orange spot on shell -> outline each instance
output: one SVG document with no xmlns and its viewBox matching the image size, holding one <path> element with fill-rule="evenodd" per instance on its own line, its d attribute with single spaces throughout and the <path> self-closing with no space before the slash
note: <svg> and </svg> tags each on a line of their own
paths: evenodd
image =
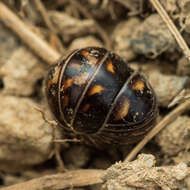
<svg viewBox="0 0 190 190">
<path fill-rule="evenodd" d="M 89 52 L 84 50 L 80 52 L 82 53 L 81 54 L 85 57 L 87 58 L 89 54 Z"/>
<path fill-rule="evenodd" d="M 129 101 L 125 98 L 121 103 L 116 114 L 115 115 L 115 120 L 120 120 L 124 118 L 128 113 L 130 106 L 130 105 Z"/>
<path fill-rule="evenodd" d="M 85 112 L 90 108 L 90 104 L 85 104 L 82 109 L 83 112 Z"/>
<path fill-rule="evenodd" d="M 88 94 L 89 96 L 99 93 L 105 89 L 100 85 L 96 85 L 92 87 Z"/>
<path fill-rule="evenodd" d="M 49 80 L 47 84 L 48 88 L 50 88 L 52 84 L 52 80 Z"/>
<path fill-rule="evenodd" d="M 82 56 L 83 55 L 88 61 L 86 63 L 92 66 L 95 66 L 99 61 L 97 57 L 92 54 L 92 53 L 88 51 L 83 50 L 80 52 Z"/>
<path fill-rule="evenodd" d="M 65 90 L 71 86 L 72 86 L 73 83 L 73 79 L 69 78 L 71 79 L 67 79 L 64 83 L 64 90 Z"/>
<path fill-rule="evenodd" d="M 143 82 L 141 79 L 138 79 L 134 81 L 132 85 L 132 89 L 135 90 L 139 90 L 140 91 L 144 90 L 145 86 L 144 80 Z"/>
<path fill-rule="evenodd" d="M 97 58 L 91 55 L 90 54 L 88 51 L 83 50 L 82 52 L 81 50 L 81 55 L 83 55 L 87 60 L 88 58 L 87 64 L 92 65 L 90 66 L 95 66 L 98 60 L 97 59 Z"/>
<path fill-rule="evenodd" d="M 112 62 L 113 61 L 109 61 L 107 64 L 107 70 L 113 73 L 115 73 L 114 68 Z"/>
</svg>

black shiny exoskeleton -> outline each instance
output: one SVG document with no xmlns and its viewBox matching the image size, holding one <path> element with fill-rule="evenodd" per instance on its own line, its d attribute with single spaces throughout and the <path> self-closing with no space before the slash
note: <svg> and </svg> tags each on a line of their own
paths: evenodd
<svg viewBox="0 0 190 190">
<path fill-rule="evenodd" d="M 93 144 L 127 144 L 135 142 L 142 138 L 152 127 L 155 121 L 157 114 L 157 103 L 155 93 L 148 82 L 143 75 L 133 70 L 117 55 L 103 48 L 91 47 L 75 50 L 64 60 L 59 61 L 50 71 L 46 80 L 46 93 L 48 102 L 51 110 L 59 124 L 72 133 Z"/>
</svg>

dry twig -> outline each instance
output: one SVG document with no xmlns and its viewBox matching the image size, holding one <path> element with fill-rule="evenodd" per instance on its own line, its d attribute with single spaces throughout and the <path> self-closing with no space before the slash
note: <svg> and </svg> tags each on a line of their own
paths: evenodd
<svg viewBox="0 0 190 190">
<path fill-rule="evenodd" d="M 60 190 L 73 187 L 79 187 L 91 185 L 95 184 L 99 184 L 103 182 L 100 177 L 104 172 L 104 170 L 77 170 L 73 171 L 69 171 L 62 174 L 49 175 L 34 179 L 21 183 L 15 185 L 7 186 L 9 187 L 0 188 L 2 190 L 42 190 L 46 189 L 51 190 Z"/>
<path fill-rule="evenodd" d="M 48 63 L 51 64 L 58 60 L 60 58 L 60 54 L 51 48 L 48 44 L 48 43 L 43 40 L 31 31 L 10 9 L 1 2 L 0 3 L 0 18 L 2 22 L 19 36 L 35 53 L 44 60 Z"/>
<path fill-rule="evenodd" d="M 175 105 L 183 102 L 187 100 L 188 99 L 190 99 L 190 94 L 185 91 L 187 90 L 184 89 L 175 97 L 174 98 L 170 103 L 168 106 L 168 108 L 169 108 Z"/>
<path fill-rule="evenodd" d="M 138 143 L 136 147 L 129 153 L 125 160 L 126 161 L 131 161 L 144 146 L 159 132 L 170 123 L 176 119 L 181 113 L 189 109 L 190 109 L 190 100 L 188 100 L 181 104 L 172 111 L 167 115 L 151 130 L 140 143 Z"/>
<path fill-rule="evenodd" d="M 51 190 L 61 190 L 76 187 L 80 187 L 92 185 L 97 184 L 101 184 L 106 181 L 102 181 L 102 177 L 108 172 L 109 174 L 109 170 L 92 170 L 88 169 L 86 170 L 82 170 L 68 171 L 62 174 L 61 173 L 59 174 L 49 175 L 38 178 L 33 179 L 28 181 L 13 185 L 6 187 L 0 188 L 0 190 L 42 190 L 46 189 Z M 115 177 L 110 175 L 109 177 L 112 178 L 116 178 L 116 175 Z M 123 169 L 127 169 L 126 168 L 125 164 Z M 116 173 L 118 176 L 117 170 L 113 170 L 117 172 Z M 115 165 L 117 169 L 117 167 L 119 165 Z M 149 165 L 150 168 L 150 162 L 148 165 Z M 187 169 L 190 171 L 190 168 Z M 143 161 L 145 164 L 147 163 Z M 141 166 L 142 168 L 142 164 L 140 164 Z M 135 164 L 137 163 L 136 161 Z M 127 171 L 126 174 L 127 176 Z M 120 180 L 122 179 L 121 177 Z"/>
<path fill-rule="evenodd" d="M 187 44 L 176 27 L 165 10 L 164 9 L 161 4 L 158 0 L 150 0 L 150 1 L 162 18 L 168 27 L 171 33 L 172 33 L 178 44 L 182 50 L 187 59 L 190 61 L 190 51 L 188 46 L 187 45 Z"/>
</svg>

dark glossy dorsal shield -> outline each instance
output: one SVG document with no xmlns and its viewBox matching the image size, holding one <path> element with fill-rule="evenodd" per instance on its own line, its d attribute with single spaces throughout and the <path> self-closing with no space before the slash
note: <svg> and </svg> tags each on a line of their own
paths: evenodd
<svg viewBox="0 0 190 190">
<path fill-rule="evenodd" d="M 93 144 L 99 143 L 104 144 L 128 144 L 137 141 L 143 137 L 152 127 L 157 115 L 157 105 L 155 93 L 144 76 L 130 68 L 119 56 L 103 48 L 91 47 L 73 51 L 66 59 L 58 62 L 50 71 L 46 80 L 46 93 L 48 102 L 51 110 L 59 124 L 66 128 L 72 132 L 90 140 L 88 141 L 93 141 Z"/>
</svg>

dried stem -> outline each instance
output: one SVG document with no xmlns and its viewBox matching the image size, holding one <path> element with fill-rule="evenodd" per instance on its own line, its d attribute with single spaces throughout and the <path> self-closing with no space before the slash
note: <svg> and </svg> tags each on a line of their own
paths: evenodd
<svg viewBox="0 0 190 190">
<path fill-rule="evenodd" d="M 73 138 L 75 139 L 56 139 L 52 142 L 59 143 L 64 143 L 62 144 L 70 142 L 79 143 L 82 141 L 79 139 Z"/>
<path fill-rule="evenodd" d="M 166 116 L 149 132 L 141 142 L 137 144 L 137 145 L 128 155 L 124 161 L 131 161 L 145 145 L 159 132 L 170 123 L 176 119 L 181 113 L 189 109 L 190 109 L 190 100 L 187 100 L 187 101 L 183 103 L 178 106 Z"/>
<path fill-rule="evenodd" d="M 28 28 L 27 25 L 24 24 L 10 9 L 1 2 L 0 3 L 0 18 L 2 22 L 19 36 L 35 53 L 45 61 L 50 64 L 54 63 L 56 61 L 60 58 L 60 54 L 50 47 L 47 42 L 46 42 L 39 37 Z"/>
<path fill-rule="evenodd" d="M 104 172 L 104 170 L 92 170 L 88 169 L 90 170 L 81 170 L 69 171 L 61 174 L 49 175 L 38 178 L 33 179 L 25 182 L 13 185 L 6 187 L 0 188 L 2 190 L 46 190 L 44 189 L 53 190 L 60 190 L 68 188 L 86 186 L 96 184 L 100 184 L 103 182 L 100 177 Z"/>
<path fill-rule="evenodd" d="M 190 61 L 190 51 L 188 46 L 187 45 L 187 44 L 178 30 L 170 18 L 167 13 L 164 9 L 161 4 L 158 0 L 150 0 L 150 1 L 154 7 L 158 12 L 168 27 L 171 33 L 172 33 L 178 44 L 182 50 L 187 59 Z"/>
</svg>

